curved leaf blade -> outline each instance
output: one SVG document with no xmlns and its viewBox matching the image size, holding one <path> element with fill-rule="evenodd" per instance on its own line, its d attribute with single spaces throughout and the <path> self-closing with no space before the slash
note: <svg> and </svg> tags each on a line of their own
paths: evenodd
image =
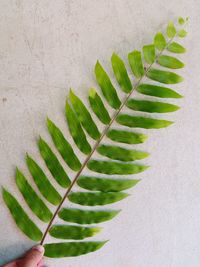
<svg viewBox="0 0 200 267">
<path fill-rule="evenodd" d="M 157 63 L 162 66 L 173 69 L 179 69 L 184 67 L 184 63 L 177 59 L 177 58 L 166 55 L 162 55 L 157 59 Z"/>
<path fill-rule="evenodd" d="M 153 96 L 163 98 L 181 98 L 184 97 L 173 90 L 169 88 L 164 87 L 151 84 L 141 84 L 137 87 L 137 91 L 141 93 L 141 94 Z"/>
<path fill-rule="evenodd" d="M 109 123 L 111 119 L 108 112 L 105 107 L 103 102 L 100 97 L 97 93 L 95 89 L 91 88 L 89 92 L 89 99 L 90 105 L 93 111 L 99 119 L 103 124 L 109 124 Z"/>
<path fill-rule="evenodd" d="M 172 121 L 155 119 L 151 118 L 141 117 L 137 116 L 133 116 L 125 114 L 120 114 L 122 115 L 118 115 L 117 120 L 118 123 L 129 127 L 138 128 L 151 129 L 155 129 L 164 128 L 169 126 L 173 123 Z"/>
<path fill-rule="evenodd" d="M 91 147 L 86 138 L 86 136 L 76 116 L 74 112 L 66 100 L 65 111 L 66 117 L 68 124 L 69 130 L 75 143 L 80 150 L 82 152 L 87 155 L 91 152 Z"/>
<path fill-rule="evenodd" d="M 77 171 L 80 169 L 81 165 L 81 164 L 74 152 L 71 146 L 67 141 L 59 128 L 49 119 L 47 119 L 47 124 L 48 130 L 54 143 L 54 144 L 61 155 L 63 159 L 66 163 L 72 170 Z"/>
<path fill-rule="evenodd" d="M 101 228 L 97 227 L 86 227 L 67 225 L 53 225 L 50 230 L 49 232 L 51 236 L 60 239 L 67 239 L 80 240 L 84 239 L 88 237 L 91 237 L 95 235 L 101 231 Z"/>
<path fill-rule="evenodd" d="M 116 174 L 126 175 L 127 174 L 136 174 L 142 172 L 148 168 L 148 166 L 136 164 L 120 163 L 121 162 L 108 161 L 90 160 L 87 166 L 89 169 L 98 173 L 109 174 L 109 175 Z"/>
<path fill-rule="evenodd" d="M 38 141 L 38 145 L 40 152 L 40 153 L 53 177 L 54 177 L 58 184 L 64 188 L 67 188 L 70 184 L 71 182 L 69 178 L 64 169 L 55 155 L 47 143 L 40 137 Z"/>
<path fill-rule="evenodd" d="M 176 42 L 173 42 L 167 46 L 167 50 L 173 53 L 176 53 L 180 54 L 181 53 L 185 53 L 186 51 L 186 50 L 183 46 Z"/>
<path fill-rule="evenodd" d="M 127 103 L 127 107 L 133 110 L 137 111 L 141 111 L 151 113 L 164 113 L 173 112 L 179 109 L 179 107 L 175 105 L 167 103 L 151 101 L 141 100 L 129 99 Z"/>
<path fill-rule="evenodd" d="M 127 197 L 128 195 L 127 193 L 121 192 L 105 192 L 107 193 L 101 192 L 97 192 L 93 193 L 89 192 L 75 192 L 69 194 L 68 198 L 70 202 L 85 206 L 90 206 L 105 205 L 117 202 Z"/>
<path fill-rule="evenodd" d="M 133 73 L 136 78 L 141 78 L 144 74 L 144 69 L 141 56 L 141 52 L 136 50 L 134 50 L 134 51 L 128 54 L 128 58 L 131 69 Z"/>
<path fill-rule="evenodd" d="M 126 69 L 125 66 L 124 62 L 122 60 L 117 54 L 113 53 L 112 58 L 111 57 L 112 66 L 116 79 L 118 82 L 121 88 L 125 93 L 129 93 L 132 89 L 132 85 L 130 80 Z"/>
<path fill-rule="evenodd" d="M 183 81 L 183 77 L 173 72 L 165 71 L 157 69 L 153 69 L 152 67 L 147 73 L 147 77 L 153 80 L 157 81 L 161 83 L 168 84 L 174 84 L 179 83 Z"/>
<path fill-rule="evenodd" d="M 81 255 L 96 251 L 97 250 L 101 248 L 107 241 L 102 242 L 100 241 L 92 241 L 88 242 L 76 242 L 58 243 L 46 244 L 44 245 L 45 251 L 45 256 L 52 258 L 72 257 Z"/>
<path fill-rule="evenodd" d="M 32 222 L 21 206 L 18 202 L 9 192 L 4 189 L 3 190 L 3 198 L 6 205 L 10 211 L 11 214 L 15 222 L 22 232 L 32 240 L 35 241 L 40 241 L 42 237 L 42 233 L 38 227 Z"/>
<path fill-rule="evenodd" d="M 77 182 L 80 187 L 93 191 L 110 192 L 118 192 L 129 189 L 130 188 L 136 185 L 140 180 L 130 179 L 117 179 L 101 178 L 86 176 L 80 176 Z"/>
<path fill-rule="evenodd" d="M 166 45 L 166 40 L 164 36 L 161 32 L 159 32 L 155 35 L 154 40 L 154 44 L 156 48 L 160 51 L 163 51 L 161 50 L 165 49 Z"/>
<path fill-rule="evenodd" d="M 59 194 L 49 181 L 45 174 L 39 165 L 28 155 L 27 154 L 26 161 L 27 165 L 30 172 L 39 190 L 46 200 L 48 200 L 51 204 L 56 205 L 58 205 L 60 202 L 62 198 L 61 197 Z"/>
<path fill-rule="evenodd" d="M 146 135 L 139 133 L 131 132 L 122 130 L 112 129 L 107 132 L 107 137 L 116 142 L 124 143 L 129 144 L 139 144 L 145 142 L 146 139 L 148 138 L 147 135 Z"/>
<path fill-rule="evenodd" d="M 99 139 L 100 135 L 100 133 L 90 114 L 88 110 L 80 99 L 76 96 L 72 90 L 70 90 L 70 96 L 69 94 L 70 100 L 78 118 L 80 122 L 88 134 L 95 140 Z"/>
<path fill-rule="evenodd" d="M 29 207 L 36 216 L 41 220 L 45 222 L 49 222 L 51 219 L 53 215 L 41 198 L 39 197 L 28 182 L 27 180 L 19 169 L 16 169 L 16 183 L 18 188 L 23 196 L 24 199 Z"/>
<path fill-rule="evenodd" d="M 95 66 L 95 71 L 97 83 L 98 83 L 101 89 L 103 94 L 110 106 L 114 108 L 114 109 L 118 109 L 120 107 L 121 103 L 121 102 L 114 87 L 111 82 L 110 78 L 109 77 L 103 68 L 97 60 L 97 62 Z"/>
<path fill-rule="evenodd" d="M 131 150 L 123 148 L 118 146 L 105 145 L 101 144 L 97 149 L 98 153 L 109 158 L 126 162 L 131 161 L 143 159 L 149 156 L 149 153 L 141 151 L 135 150 Z"/>
<path fill-rule="evenodd" d="M 172 21 L 168 23 L 167 30 L 167 35 L 169 38 L 173 38 L 176 34 L 176 29 L 173 22 Z"/>
<path fill-rule="evenodd" d="M 99 223 L 113 219 L 120 211 L 118 210 L 86 210 L 67 208 L 62 208 L 58 214 L 61 219 L 68 222 L 71 222 L 79 224 L 90 224 Z"/>
<path fill-rule="evenodd" d="M 155 60 L 156 55 L 155 52 L 155 47 L 152 43 L 151 45 L 147 45 L 143 46 L 143 52 L 145 61 L 149 64 L 152 64 Z"/>
</svg>

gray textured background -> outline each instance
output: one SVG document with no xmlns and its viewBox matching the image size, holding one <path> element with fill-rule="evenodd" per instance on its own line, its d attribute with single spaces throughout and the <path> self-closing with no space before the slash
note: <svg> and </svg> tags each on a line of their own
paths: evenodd
<svg viewBox="0 0 200 267">
<path fill-rule="evenodd" d="M 185 78 L 185 82 L 176 87 L 185 95 L 185 99 L 178 101 L 182 108 L 178 113 L 165 116 L 176 121 L 175 125 L 167 129 L 151 132 L 149 140 L 144 146 L 152 155 L 147 161 L 152 167 L 140 176 L 143 180 L 136 188 L 132 189 L 130 197 L 114 206 L 122 209 L 121 214 L 113 220 L 104 224 L 104 229 L 97 239 L 110 239 L 103 249 L 95 253 L 73 259 L 47 260 L 47 266 L 90 267 L 161 267 L 200 267 L 200 181 L 199 164 L 200 132 L 199 128 L 200 116 L 200 103 L 199 68 L 200 56 L 199 45 L 200 9 L 199 0 L 155 0 L 151 1 L 137 0 L 60 0 L 54 1 L 50 0 L 18 0 L 14 1 L 0 0 L 0 137 L 0 184 L 8 188 L 22 201 L 14 183 L 14 165 L 18 166 L 27 174 L 24 161 L 24 155 L 28 150 L 34 157 L 38 156 L 35 141 L 39 133 L 50 141 L 45 128 L 45 118 L 47 114 L 66 132 L 66 128 L 63 112 L 65 98 L 71 86 L 79 95 L 86 99 L 88 87 L 95 86 L 93 67 L 98 57 L 110 72 L 109 58 L 114 50 L 125 59 L 128 52 L 150 42 L 156 31 L 163 30 L 169 19 L 175 20 L 178 15 L 191 17 L 188 27 L 189 34 L 184 43 L 188 50 L 187 54 L 181 57 L 187 65 L 181 72 Z M 0 264 L 19 255 L 33 244 L 17 229 L 0 197 Z"/>
</svg>

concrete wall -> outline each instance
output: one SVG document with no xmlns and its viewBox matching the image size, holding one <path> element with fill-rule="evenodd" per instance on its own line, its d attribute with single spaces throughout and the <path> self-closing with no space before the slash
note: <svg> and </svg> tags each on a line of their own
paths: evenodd
<svg viewBox="0 0 200 267">
<path fill-rule="evenodd" d="M 149 170 L 138 176 L 143 179 L 136 187 L 130 190 L 131 196 L 125 200 L 112 206 L 122 209 L 121 215 L 111 221 L 103 224 L 104 230 L 95 239 L 111 239 L 103 248 L 95 253 L 73 259 L 47 260 L 47 266 L 100 267 L 196 267 L 200 267 L 200 158 L 199 154 L 200 146 L 200 89 L 199 71 L 200 53 L 199 48 L 200 6 L 198 0 L 155 0 L 151 1 L 137 0 L 56 0 L 34 0 L 0 0 L 0 164 L 0 184 L 7 188 L 23 201 L 15 186 L 14 177 L 14 167 L 18 166 L 28 175 L 24 160 L 24 153 L 28 152 L 35 157 L 39 157 L 35 143 L 38 133 L 50 141 L 45 126 L 46 114 L 57 122 L 62 129 L 67 130 L 63 113 L 64 103 L 70 87 L 73 87 L 80 97 L 86 100 L 88 88 L 95 85 L 93 67 L 98 57 L 110 73 L 110 56 L 114 50 L 127 61 L 127 53 L 134 49 L 140 49 L 142 45 L 151 42 L 154 34 L 159 30 L 164 30 L 168 20 L 175 20 L 179 15 L 191 17 L 188 27 L 189 36 L 183 42 L 189 52 L 180 57 L 186 64 L 186 68 L 180 71 L 185 78 L 185 82 L 175 87 L 186 97 L 176 102 L 183 108 L 175 114 L 169 114 L 163 117 L 177 121 L 172 127 L 158 131 L 149 131 L 149 140 L 142 147 L 151 152 L 151 156 L 146 162 L 152 166 Z M 0 197 L 0 265 L 15 257 L 34 245 L 17 229 Z"/>
</svg>

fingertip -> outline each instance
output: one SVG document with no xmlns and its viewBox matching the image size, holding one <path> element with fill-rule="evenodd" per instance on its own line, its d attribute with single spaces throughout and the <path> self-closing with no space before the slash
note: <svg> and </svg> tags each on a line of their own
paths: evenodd
<svg viewBox="0 0 200 267">
<path fill-rule="evenodd" d="M 42 254 L 44 254 L 44 247 L 40 245 L 38 245 L 34 247 L 33 246 L 32 250 L 35 250 L 41 253 Z"/>
</svg>

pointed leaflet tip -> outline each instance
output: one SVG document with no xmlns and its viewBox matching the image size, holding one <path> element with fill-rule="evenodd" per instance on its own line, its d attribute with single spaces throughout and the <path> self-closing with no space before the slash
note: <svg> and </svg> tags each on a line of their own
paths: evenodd
<svg viewBox="0 0 200 267">
<path fill-rule="evenodd" d="M 75 94 L 73 89 L 71 87 L 69 91 L 69 97 L 71 101 L 71 96 L 74 96 Z"/>
<path fill-rule="evenodd" d="M 92 98 L 94 98 L 96 94 L 96 90 L 94 88 L 90 88 L 89 91 L 89 96 Z"/>
</svg>

